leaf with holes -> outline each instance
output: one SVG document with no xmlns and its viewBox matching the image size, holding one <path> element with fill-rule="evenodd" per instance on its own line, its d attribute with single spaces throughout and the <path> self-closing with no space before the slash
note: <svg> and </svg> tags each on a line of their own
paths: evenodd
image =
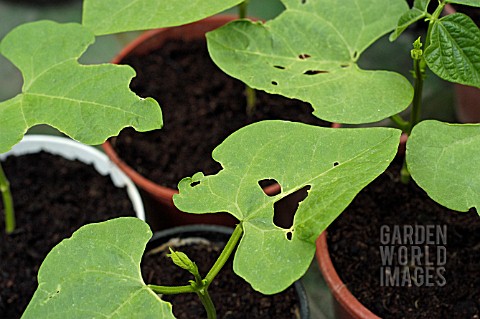
<svg viewBox="0 0 480 319">
<path fill-rule="evenodd" d="M 415 0 L 412 8 L 401 16 L 397 24 L 397 28 L 395 30 L 390 36 L 390 41 L 394 41 L 412 24 L 420 20 L 425 17 L 426 17 L 427 13 L 428 6 L 431 0 Z"/>
<path fill-rule="evenodd" d="M 77 59 L 94 40 L 93 34 L 79 24 L 59 24 L 48 21 L 42 21 L 22 25 L 7 35 L 0 44 L 0 51 L 20 69 L 24 77 L 22 93 L 12 99 L 0 103 L 0 153 L 7 151 L 20 140 L 29 128 L 38 124 L 49 124 L 73 138 L 87 144 L 100 144 L 109 137 L 115 135 L 124 127 L 132 126 L 140 132 L 162 127 L 162 114 L 157 102 L 151 99 L 142 99 L 129 90 L 129 84 L 135 73 L 130 67 L 110 64 L 96 65 L 79 65 Z"/>
<path fill-rule="evenodd" d="M 480 87 L 480 30 L 472 20 L 467 16 L 463 14 L 457 13 L 442 18 L 435 23 L 431 32 L 431 43 L 425 50 L 425 59 L 430 69 L 440 77 L 448 81 L 479 87 Z"/>
<path fill-rule="evenodd" d="M 314 255 L 316 238 L 346 207 L 360 190 L 386 169 L 396 153 L 400 136 L 400 130 L 385 128 L 338 129 L 324 128 L 298 123 L 278 121 L 265 121 L 247 126 L 234 133 L 213 151 L 213 158 L 224 167 L 217 175 L 207 176 L 197 172 L 193 177 L 184 179 L 178 184 L 179 194 L 174 196 L 175 205 L 181 210 L 192 213 L 229 212 L 243 223 L 244 235 L 239 245 L 234 262 L 235 272 L 248 281 L 257 290 L 269 294 L 281 291 L 303 275 L 309 266 Z M 274 203 L 309 185 L 308 196 L 299 206 L 291 229 L 281 229 L 273 223 Z M 266 179 L 274 179 L 280 183 L 281 193 L 274 196 L 266 196 L 258 182 Z"/>
<path fill-rule="evenodd" d="M 407 143 L 407 164 L 412 177 L 417 183 L 421 187 L 427 192 L 430 197 L 439 203 L 451 209 L 465 212 L 474 206 L 480 213 L 480 180 L 474 177 L 480 169 L 480 125 L 460 125 L 448 124 L 436 121 L 425 121 L 415 126 Z"/>
<path fill-rule="evenodd" d="M 211 0 L 207 1 L 199 0 L 119 0 L 85 0 L 83 12 L 83 24 L 90 29 L 97 35 L 101 35 L 129 31 L 142 30 L 182 25 L 202 19 L 223 11 L 243 2 L 243 0 Z"/>
<path fill-rule="evenodd" d="M 404 77 L 397 73 L 385 71 L 367 71 L 359 68 L 357 62 L 362 52 L 381 36 L 394 29 L 399 18 L 408 8 L 404 0 L 344 0 L 340 6 L 335 0 L 283 0 L 287 10 L 275 19 L 266 23 L 244 21 L 236 21 L 207 34 L 209 52 L 215 63 L 225 72 L 254 88 L 302 100 L 311 103 L 314 109 L 313 115 L 328 121 L 346 123 L 366 123 L 380 120 L 406 109 L 413 98 L 413 88 Z"/>
<path fill-rule="evenodd" d="M 38 276 L 39 286 L 21 319 L 38 318 L 60 319 L 69 318 L 132 318 L 132 313 L 137 318 L 174 318 L 171 305 L 163 301 L 151 290 L 144 284 L 140 270 L 140 263 L 146 244 L 151 237 L 151 232 L 147 224 L 136 218 L 120 218 L 101 223 L 86 225 L 75 232 L 70 239 L 65 239 L 49 253 L 40 268 Z"/>
</svg>

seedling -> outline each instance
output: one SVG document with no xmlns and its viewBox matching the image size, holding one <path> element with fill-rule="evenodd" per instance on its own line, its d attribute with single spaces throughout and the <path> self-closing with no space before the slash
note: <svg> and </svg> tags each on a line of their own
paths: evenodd
<svg viewBox="0 0 480 319">
<path fill-rule="evenodd" d="M 287 10 L 275 19 L 264 24 L 242 20 L 234 22 L 209 34 L 209 49 L 214 60 L 225 72 L 240 79 L 253 88 L 297 98 L 312 103 L 315 115 L 329 121 L 354 124 L 371 122 L 390 117 L 402 128 L 374 128 L 332 129 L 281 121 L 266 121 L 250 125 L 234 133 L 215 149 L 212 157 L 224 167 L 218 174 L 208 176 L 198 173 L 181 181 L 174 202 L 179 209 L 191 213 L 229 212 L 240 221 L 217 263 L 205 277 L 201 277 L 183 257 L 176 256 L 193 274 L 194 282 L 184 286 L 160 287 L 145 284 L 140 274 L 140 260 L 151 233 L 146 224 L 136 219 L 123 218 L 85 226 L 55 247 L 45 260 L 39 272 L 39 286 L 23 318 L 51 318 L 104 316 L 173 318 L 171 305 L 161 300 L 157 294 L 196 292 L 203 299 L 209 318 L 216 317 L 208 296 L 208 287 L 228 256 L 234 253 L 234 271 L 262 293 L 271 294 L 284 290 L 305 273 L 314 255 L 316 239 L 366 185 L 384 171 L 395 156 L 402 131 L 409 134 L 406 161 L 408 170 L 417 183 L 435 200 L 452 209 L 465 211 L 480 204 L 480 181 L 470 179 L 471 171 L 479 171 L 480 125 L 453 125 L 432 121 L 418 122 L 423 72 L 427 66 L 441 77 L 454 82 L 480 86 L 480 32 L 470 19 L 460 14 L 440 18 L 440 12 L 447 1 L 440 1 L 433 14 L 427 12 L 428 0 L 415 1 L 414 8 L 409 10 L 404 0 L 345 0 L 341 6 L 334 0 L 283 0 Z M 393 72 L 361 70 L 356 63 L 363 51 L 378 38 L 395 29 L 394 38 L 410 24 L 425 18 L 430 22 L 424 46 L 417 40 L 412 55 L 414 60 L 415 88 L 402 76 Z M 310 187 L 307 198 L 300 203 L 291 228 L 283 229 L 273 223 L 274 203 L 306 186 Z M 127 18 L 83 19 L 103 32 L 125 31 L 116 21 L 147 25 L 160 10 L 145 10 L 141 6 L 132 9 L 131 18 L 127 10 L 120 10 Z M 265 195 L 259 184 L 264 179 L 273 179 L 281 185 L 281 192 L 274 196 Z M 407 108 L 413 99 L 413 118 L 408 123 L 396 115 Z M 451 2 L 480 6 L 479 0 L 456 0 Z M 93 1 L 86 0 L 85 13 L 91 12 Z M 71 260 L 82 261 L 72 265 Z"/>
</svg>

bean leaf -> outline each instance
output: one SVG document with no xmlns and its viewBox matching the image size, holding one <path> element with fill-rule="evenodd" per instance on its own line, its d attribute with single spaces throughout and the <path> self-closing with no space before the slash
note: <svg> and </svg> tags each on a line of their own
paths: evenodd
<svg viewBox="0 0 480 319">
<path fill-rule="evenodd" d="M 385 128 L 338 129 L 324 128 L 298 123 L 278 121 L 264 121 L 245 127 L 234 133 L 213 151 L 213 158 L 222 165 L 223 169 L 215 175 L 208 176 L 198 173 L 191 177 L 183 179 L 179 184 L 179 194 L 174 196 L 175 205 L 181 210 L 191 213 L 229 212 L 243 223 L 244 233 L 234 259 L 234 270 L 257 290 L 269 294 L 282 291 L 303 275 L 311 263 L 315 250 L 315 239 L 346 207 L 360 190 L 386 169 L 396 153 L 400 136 L 400 130 Z M 307 186 L 311 186 L 307 197 L 299 206 L 291 229 L 279 228 L 273 223 L 274 203 Z M 258 182 L 265 179 L 275 179 L 281 186 L 282 192 L 275 196 L 266 196 Z"/>
<path fill-rule="evenodd" d="M 449 81 L 473 86 L 480 87 L 480 30 L 472 20 L 464 14 L 456 13 L 442 18 L 435 23 L 432 29 L 431 36 L 431 42 L 425 51 L 425 59 L 430 69 L 440 77 Z"/>
<path fill-rule="evenodd" d="M 394 29 L 399 18 L 408 8 L 404 0 L 347 0 L 339 2 L 332 0 L 282 0 L 287 9 L 280 16 L 266 23 L 254 22 L 246 20 L 236 21 L 207 34 L 208 48 L 213 61 L 225 72 L 254 88 L 302 100 L 311 103 L 314 109 L 313 115 L 328 121 L 354 124 L 378 121 L 403 110 L 409 106 L 413 96 L 413 89 L 409 82 L 401 75 L 393 72 L 363 70 L 358 67 L 357 62 L 362 52 L 381 36 Z"/>
<path fill-rule="evenodd" d="M 428 6 L 431 0 L 415 0 L 412 8 L 401 16 L 398 22 L 397 28 L 395 30 L 390 36 L 390 41 L 394 41 L 396 39 L 412 24 L 420 20 L 425 17 L 426 17 L 427 13 Z"/>
<path fill-rule="evenodd" d="M 465 5 L 469 6 L 480 7 L 480 1 L 478 0 L 448 0 L 445 2 L 449 3 L 453 3 Z"/>
<path fill-rule="evenodd" d="M 415 126 L 407 143 L 407 165 L 412 177 L 428 194 L 434 200 L 450 209 L 465 212 L 474 206 L 480 213 L 480 180 L 475 178 L 480 170 L 480 125 L 476 124 L 449 124 L 436 121 L 425 121 Z"/>
<path fill-rule="evenodd" d="M 110 64 L 94 65 L 81 65 L 76 61 L 94 40 L 94 35 L 79 24 L 60 24 L 48 21 L 41 21 L 22 25 L 7 35 L 0 44 L 0 52 L 15 64 L 23 74 L 24 80 L 22 93 L 11 99 L 0 103 L 0 153 L 8 150 L 20 140 L 29 128 L 38 124 L 49 124 L 73 138 L 87 144 L 100 144 L 109 137 L 115 135 L 124 127 L 132 126 L 140 132 L 162 127 L 162 114 L 157 102 L 152 99 L 142 99 L 129 90 L 129 84 L 135 73 L 131 67 Z"/>
<path fill-rule="evenodd" d="M 84 0 L 83 24 L 90 29 L 97 35 L 111 34 L 120 32 L 151 29 L 155 28 L 176 26 L 185 24 L 199 20 L 210 16 L 230 8 L 242 2 L 244 0 L 210 0 L 208 1 L 200 0 L 111 0 L 107 1 L 103 0 Z"/>
<path fill-rule="evenodd" d="M 76 231 L 70 239 L 65 239 L 49 253 L 40 268 L 38 276 L 39 285 L 31 301 L 22 317 L 23 319 L 38 318 L 60 319 L 71 318 L 133 318 L 163 318 L 167 319 L 174 318 L 171 305 L 163 301 L 151 290 L 144 284 L 140 270 L 140 263 L 146 244 L 151 237 L 151 232 L 147 224 L 137 218 L 119 218 L 105 222 L 87 225 Z"/>
</svg>

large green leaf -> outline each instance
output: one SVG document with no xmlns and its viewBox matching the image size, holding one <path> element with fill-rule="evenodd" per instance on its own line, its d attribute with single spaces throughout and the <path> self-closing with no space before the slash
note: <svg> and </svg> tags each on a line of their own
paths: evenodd
<svg viewBox="0 0 480 319">
<path fill-rule="evenodd" d="M 141 131 L 151 130 L 162 126 L 162 116 L 158 103 L 151 99 L 141 99 L 129 90 L 129 84 L 135 73 L 130 67 L 110 64 L 96 65 L 80 65 L 76 60 L 94 40 L 93 34 L 79 24 L 58 24 L 47 20 L 23 25 L 15 29 L 4 38 L 0 45 L 0 51 L 20 69 L 24 77 L 22 93 L 10 100 L 0 103 L 0 153 L 8 150 L 22 138 L 28 128 L 38 124 L 49 124 L 75 139 L 88 144 L 99 144 L 109 137 L 115 135 L 125 126 L 132 126 Z"/>
<path fill-rule="evenodd" d="M 448 0 L 445 2 L 450 3 L 462 4 L 464 5 L 471 6 L 480 7 L 480 1 L 478 0 Z"/>
<path fill-rule="evenodd" d="M 229 212 L 243 223 L 244 235 L 239 245 L 234 262 L 235 271 L 263 293 L 274 293 L 283 290 L 304 274 L 313 258 L 316 238 L 345 208 L 359 191 L 377 176 L 384 171 L 396 153 L 400 136 L 400 130 L 385 128 L 344 129 L 323 128 L 299 123 L 275 121 L 266 121 L 250 125 L 234 133 L 213 151 L 213 158 L 224 167 L 217 175 L 208 176 L 198 173 L 191 178 L 185 178 L 179 184 L 179 194 L 174 196 L 175 205 L 181 210 L 192 213 Z M 301 203 L 295 217 L 292 229 L 279 228 L 273 224 L 274 203 L 308 185 L 311 187 L 307 198 Z M 258 182 L 265 179 L 275 179 L 282 187 L 281 193 L 272 197 L 265 195 Z"/>
<path fill-rule="evenodd" d="M 456 124 L 448 124 L 436 121 L 425 121 L 415 126 L 407 143 L 407 165 L 413 179 L 427 192 L 430 197 L 439 203 L 451 209 L 459 211 L 467 211 L 474 206 L 480 213 L 480 181 L 478 173 L 480 169 L 480 125 Z"/>
<path fill-rule="evenodd" d="M 207 34 L 209 52 L 215 63 L 226 73 L 243 81 L 251 87 L 306 101 L 312 104 L 315 115 L 328 121 L 346 123 L 363 123 L 377 121 L 404 110 L 412 100 L 413 89 L 408 81 L 402 76 L 394 72 L 361 70 L 356 63 L 363 51 L 382 35 L 394 29 L 399 18 L 408 8 L 404 0 L 305 0 L 283 0 L 287 9 L 277 18 L 264 24 L 247 21 L 236 21 Z"/>
<path fill-rule="evenodd" d="M 173 318 L 171 305 L 163 301 L 150 289 L 145 285 L 141 276 L 140 263 L 146 244 L 151 237 L 151 232 L 147 224 L 137 218 L 120 218 L 109 221 L 85 226 L 76 231 L 70 239 L 65 239 L 49 253 L 40 268 L 38 276 L 39 286 L 21 319 L 33 319 L 46 318 L 50 319 L 87 318 Z"/>
<path fill-rule="evenodd" d="M 430 44 L 425 51 L 425 59 L 430 69 L 443 79 L 454 82 L 473 86 L 480 87 L 480 30 L 472 20 L 467 16 L 463 14 L 457 13 L 445 17 L 435 22 L 431 32 L 431 40 Z"/>
<path fill-rule="evenodd" d="M 232 7 L 244 1 L 242 0 L 173 0 L 111 0 L 107 1 L 103 0 L 85 0 L 83 12 L 83 24 L 90 29 L 97 35 L 109 34 L 127 31 L 142 30 L 182 25 L 208 17 Z"/>
</svg>

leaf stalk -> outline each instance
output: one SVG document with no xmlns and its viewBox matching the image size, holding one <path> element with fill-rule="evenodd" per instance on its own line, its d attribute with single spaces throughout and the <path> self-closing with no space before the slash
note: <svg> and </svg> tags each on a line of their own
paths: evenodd
<svg viewBox="0 0 480 319">
<path fill-rule="evenodd" d="M 5 229 L 7 234 L 12 233 L 15 229 L 16 226 L 14 209 L 13 200 L 11 193 L 10 184 L 5 174 L 0 163 L 0 191 L 2 194 L 2 198 L 4 206 L 5 224 Z"/>
</svg>

